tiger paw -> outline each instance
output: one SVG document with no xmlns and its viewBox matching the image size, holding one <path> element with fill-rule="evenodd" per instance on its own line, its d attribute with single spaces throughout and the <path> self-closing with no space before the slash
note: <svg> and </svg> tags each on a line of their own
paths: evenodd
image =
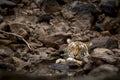
<svg viewBox="0 0 120 80">
<path fill-rule="evenodd" d="M 67 61 L 64 59 L 60 58 L 56 60 L 56 63 L 65 63 Z"/>
</svg>

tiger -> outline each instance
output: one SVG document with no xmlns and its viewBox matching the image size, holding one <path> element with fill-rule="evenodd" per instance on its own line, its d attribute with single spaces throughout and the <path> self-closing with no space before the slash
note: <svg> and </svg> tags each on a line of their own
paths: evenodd
<svg viewBox="0 0 120 80">
<path fill-rule="evenodd" d="M 88 53 L 89 48 L 92 44 L 93 43 L 87 44 L 86 44 L 80 41 L 75 41 L 75 42 L 70 39 L 67 39 L 68 46 L 67 47 L 65 51 L 65 55 L 66 54 L 69 56 L 65 59 L 60 58 L 56 60 L 56 63 L 62 63 L 71 62 L 75 62 L 81 65 L 82 63 L 83 62 L 79 59 L 83 59 L 82 58 L 90 56 L 89 51 Z"/>
<path fill-rule="evenodd" d="M 75 41 L 75 42 L 70 39 L 67 39 L 68 46 L 67 47 L 67 53 L 68 57 L 71 57 L 77 59 L 86 57 L 90 56 L 89 52 L 87 51 L 89 51 L 89 47 L 93 44 L 91 43 L 87 44 L 80 41 Z"/>
</svg>

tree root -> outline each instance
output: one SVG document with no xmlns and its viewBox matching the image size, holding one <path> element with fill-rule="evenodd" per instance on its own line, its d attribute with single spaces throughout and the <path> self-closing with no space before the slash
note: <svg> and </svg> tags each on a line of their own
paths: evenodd
<svg viewBox="0 0 120 80">
<path fill-rule="evenodd" d="M 31 46 L 30 45 L 22 36 L 15 33 L 8 32 L 1 30 L 0 29 L 0 33 L 1 33 L 14 36 L 20 38 L 24 43 L 25 41 L 25 43 L 30 50 L 32 50 Z"/>
</svg>

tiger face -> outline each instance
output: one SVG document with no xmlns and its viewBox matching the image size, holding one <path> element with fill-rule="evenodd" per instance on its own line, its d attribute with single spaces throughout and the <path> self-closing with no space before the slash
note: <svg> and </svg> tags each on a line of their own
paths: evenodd
<svg viewBox="0 0 120 80">
<path fill-rule="evenodd" d="M 68 57 L 72 57 L 73 58 L 78 59 L 89 56 L 90 55 L 88 51 L 89 50 L 89 46 L 93 45 L 90 43 L 91 44 L 86 44 L 80 41 L 75 41 L 75 42 L 70 39 L 67 39 L 68 46 L 67 49 L 67 53 Z"/>
</svg>

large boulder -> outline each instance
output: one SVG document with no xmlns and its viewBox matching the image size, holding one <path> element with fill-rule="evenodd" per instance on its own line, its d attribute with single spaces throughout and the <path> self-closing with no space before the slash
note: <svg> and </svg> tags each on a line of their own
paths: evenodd
<svg viewBox="0 0 120 80">
<path fill-rule="evenodd" d="M 116 61 L 116 59 L 114 59 L 114 54 L 111 50 L 103 48 L 96 48 L 96 50 L 95 48 L 91 54 L 92 57 L 95 58 L 102 60 L 108 63 L 112 63 Z"/>
<path fill-rule="evenodd" d="M 98 37 L 100 38 L 96 38 L 91 41 L 93 45 L 90 47 L 91 50 L 95 48 L 108 48 L 109 49 L 118 48 L 118 41 L 115 39 L 111 37 Z"/>
</svg>

